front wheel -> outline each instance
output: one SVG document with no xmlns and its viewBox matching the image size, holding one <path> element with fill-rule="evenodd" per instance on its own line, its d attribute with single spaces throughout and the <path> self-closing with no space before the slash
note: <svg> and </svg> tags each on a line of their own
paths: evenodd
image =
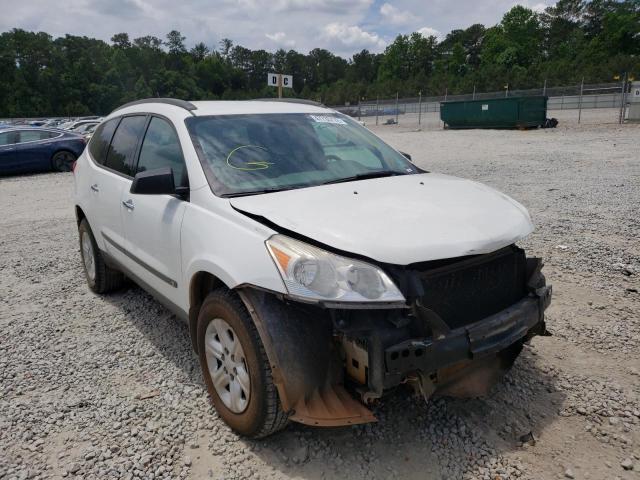
<svg viewBox="0 0 640 480">
<path fill-rule="evenodd" d="M 73 169 L 73 164 L 76 160 L 76 156 L 72 152 L 66 151 L 59 151 L 54 154 L 51 161 L 53 170 L 60 172 L 69 172 Z"/>
<path fill-rule="evenodd" d="M 212 402 L 221 418 L 234 430 L 243 435 L 253 438 L 265 437 L 284 428 L 288 422 L 288 416 L 282 410 L 265 351 L 256 328 L 242 301 L 235 293 L 225 289 L 218 289 L 209 294 L 202 305 L 198 318 L 197 335 L 199 358 L 206 386 Z"/>
</svg>

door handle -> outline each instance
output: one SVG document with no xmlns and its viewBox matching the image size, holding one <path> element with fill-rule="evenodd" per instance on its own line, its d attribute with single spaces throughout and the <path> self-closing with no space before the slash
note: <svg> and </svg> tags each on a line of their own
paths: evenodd
<svg viewBox="0 0 640 480">
<path fill-rule="evenodd" d="M 134 204 L 132 200 L 130 199 L 126 201 L 124 201 L 122 202 L 123 206 L 130 210 L 134 210 Z"/>
<path fill-rule="evenodd" d="M 91 190 L 95 192 L 99 192 L 99 189 L 97 184 L 94 184 L 90 186 Z"/>
</svg>

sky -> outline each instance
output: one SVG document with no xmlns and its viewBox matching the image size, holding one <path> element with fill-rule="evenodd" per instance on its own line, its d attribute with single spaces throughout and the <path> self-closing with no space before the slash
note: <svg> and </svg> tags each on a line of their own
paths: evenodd
<svg viewBox="0 0 640 480">
<path fill-rule="evenodd" d="M 453 29 L 467 27 L 475 23 L 491 26 L 499 22 L 503 14 L 517 3 L 539 11 L 552 4 L 554 0 L 19 0 L 0 0 L 0 32 L 18 28 L 33 31 L 44 31 L 56 37 L 68 34 L 93 37 L 109 41 L 114 33 L 127 32 L 131 39 L 147 35 L 153 35 L 163 39 L 170 30 L 178 30 L 186 37 L 188 47 L 200 41 L 216 49 L 221 38 L 228 38 L 248 48 L 274 51 L 279 48 L 294 49 L 304 53 L 316 47 L 327 49 L 346 58 L 363 49 L 380 53 L 397 35 L 418 31 L 426 35 L 435 35 L 441 38 Z"/>
</svg>

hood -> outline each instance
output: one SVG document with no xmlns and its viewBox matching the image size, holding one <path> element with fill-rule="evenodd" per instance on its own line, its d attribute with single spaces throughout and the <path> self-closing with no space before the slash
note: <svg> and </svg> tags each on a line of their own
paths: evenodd
<svg viewBox="0 0 640 480">
<path fill-rule="evenodd" d="M 524 237 L 534 230 L 529 215 L 525 208 L 513 199 L 491 188 L 473 181 L 440 174 L 425 173 L 348 182 L 230 199 L 232 206 L 238 210 L 265 218 L 276 225 L 337 249 L 361 255 L 380 262 L 402 265 L 418 262 L 492 252 Z"/>
</svg>

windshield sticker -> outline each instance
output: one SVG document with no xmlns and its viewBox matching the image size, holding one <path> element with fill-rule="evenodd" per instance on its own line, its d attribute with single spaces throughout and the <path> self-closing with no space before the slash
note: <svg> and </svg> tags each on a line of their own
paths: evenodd
<svg viewBox="0 0 640 480">
<path fill-rule="evenodd" d="M 330 116 L 322 115 L 309 115 L 309 117 L 313 120 L 318 123 L 324 123 L 337 124 L 346 125 L 347 123 L 343 120 L 339 118 Z"/>
</svg>

